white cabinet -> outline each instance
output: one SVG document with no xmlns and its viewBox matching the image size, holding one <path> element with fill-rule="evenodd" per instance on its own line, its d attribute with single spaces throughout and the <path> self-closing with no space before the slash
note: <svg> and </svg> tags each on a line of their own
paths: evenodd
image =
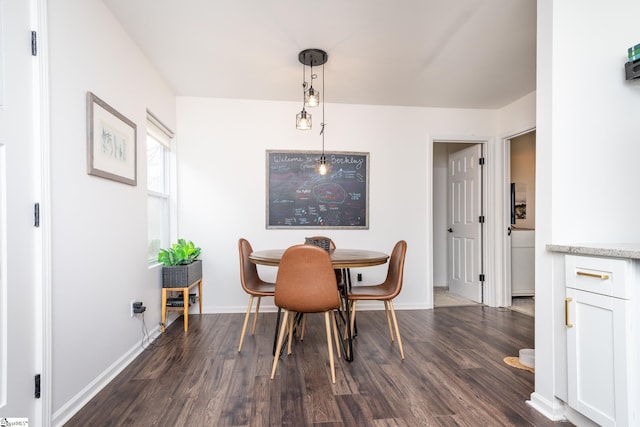
<svg viewBox="0 0 640 427">
<path fill-rule="evenodd" d="M 635 321 L 636 304 L 635 289 L 639 286 L 636 260 L 604 258 L 567 255 L 565 259 L 566 288 L 565 321 L 567 334 L 568 402 L 571 407 L 602 426 L 636 426 L 640 424 L 638 412 L 638 368 L 637 345 L 639 336 Z"/>
<path fill-rule="evenodd" d="M 511 233 L 511 274 L 512 296 L 533 296 L 535 293 L 535 275 L 534 271 L 535 261 L 535 230 L 513 229 Z"/>
</svg>

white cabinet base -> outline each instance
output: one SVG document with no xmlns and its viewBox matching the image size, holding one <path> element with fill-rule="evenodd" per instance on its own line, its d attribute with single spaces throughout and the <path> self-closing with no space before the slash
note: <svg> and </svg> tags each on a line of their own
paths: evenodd
<svg viewBox="0 0 640 427">
<path fill-rule="evenodd" d="M 638 426 L 638 376 L 637 344 L 640 335 L 634 326 L 638 300 L 635 296 L 635 287 L 639 286 L 637 262 L 629 260 L 567 255 L 565 259 L 566 293 L 565 310 L 565 321 L 567 344 L 567 355 L 568 405 L 578 412 L 604 427 Z"/>
</svg>

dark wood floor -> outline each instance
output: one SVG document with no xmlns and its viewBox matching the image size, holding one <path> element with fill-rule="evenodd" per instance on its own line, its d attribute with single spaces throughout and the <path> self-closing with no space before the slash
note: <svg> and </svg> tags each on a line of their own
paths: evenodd
<svg viewBox="0 0 640 427">
<path fill-rule="evenodd" d="M 571 424 L 551 422 L 525 403 L 534 389 L 532 373 L 507 366 L 503 361 L 504 356 L 517 356 L 520 348 L 533 348 L 533 318 L 507 309 L 474 306 L 470 307 L 445 307 L 432 310 L 399 311 L 398 315 L 406 359 L 402 361 L 396 346 L 391 344 L 383 310 L 358 313 L 358 335 L 354 343 L 355 359 L 351 364 L 339 358 L 336 364 L 336 384 L 331 383 L 322 315 L 309 315 L 304 342 L 294 342 L 293 354 L 280 359 L 275 380 L 270 379 L 275 313 L 262 314 L 255 336 L 246 337 L 242 353 L 236 352 L 243 314 L 190 315 L 188 333 L 182 332 L 182 319 L 178 319 L 136 360 L 68 422 L 66 426 L 364 426 L 547 426 Z"/>
</svg>

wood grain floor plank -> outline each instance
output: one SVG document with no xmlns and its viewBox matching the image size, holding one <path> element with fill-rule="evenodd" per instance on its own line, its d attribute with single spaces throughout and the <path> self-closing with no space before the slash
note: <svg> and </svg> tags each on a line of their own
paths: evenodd
<svg viewBox="0 0 640 427">
<path fill-rule="evenodd" d="M 517 356 L 520 348 L 533 348 L 533 318 L 514 311 L 480 306 L 468 306 L 397 312 L 406 358 L 401 360 L 396 343 L 390 341 L 384 311 L 358 311 L 358 335 L 354 341 L 355 360 L 351 363 L 336 357 L 336 384 L 331 383 L 323 318 L 309 317 L 304 341 L 295 340 L 292 354 L 281 356 L 274 381 L 270 379 L 275 313 L 262 313 L 254 336 L 246 335 L 241 354 L 236 351 L 244 314 L 190 315 L 188 333 L 183 333 L 181 320 L 177 321 L 118 376 L 68 422 L 66 426 L 150 426 L 165 425 L 188 426 L 365 426 L 528 426 L 545 427 L 571 424 L 550 421 L 525 403 L 533 391 L 534 374 L 507 366 L 501 360 L 506 356 Z"/>
</svg>

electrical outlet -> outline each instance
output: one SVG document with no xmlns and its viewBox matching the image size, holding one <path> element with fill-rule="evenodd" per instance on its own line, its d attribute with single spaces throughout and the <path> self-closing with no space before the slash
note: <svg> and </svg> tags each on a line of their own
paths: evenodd
<svg viewBox="0 0 640 427">
<path fill-rule="evenodd" d="M 133 300 L 131 304 L 132 310 L 132 315 L 131 313 L 132 318 L 135 314 L 141 314 L 145 312 L 146 308 L 143 304 L 143 302 L 139 301 Z"/>
<path fill-rule="evenodd" d="M 134 305 L 136 302 L 136 300 L 134 299 L 130 301 L 130 314 L 131 318 L 133 318 L 135 314 L 134 309 Z"/>
</svg>

